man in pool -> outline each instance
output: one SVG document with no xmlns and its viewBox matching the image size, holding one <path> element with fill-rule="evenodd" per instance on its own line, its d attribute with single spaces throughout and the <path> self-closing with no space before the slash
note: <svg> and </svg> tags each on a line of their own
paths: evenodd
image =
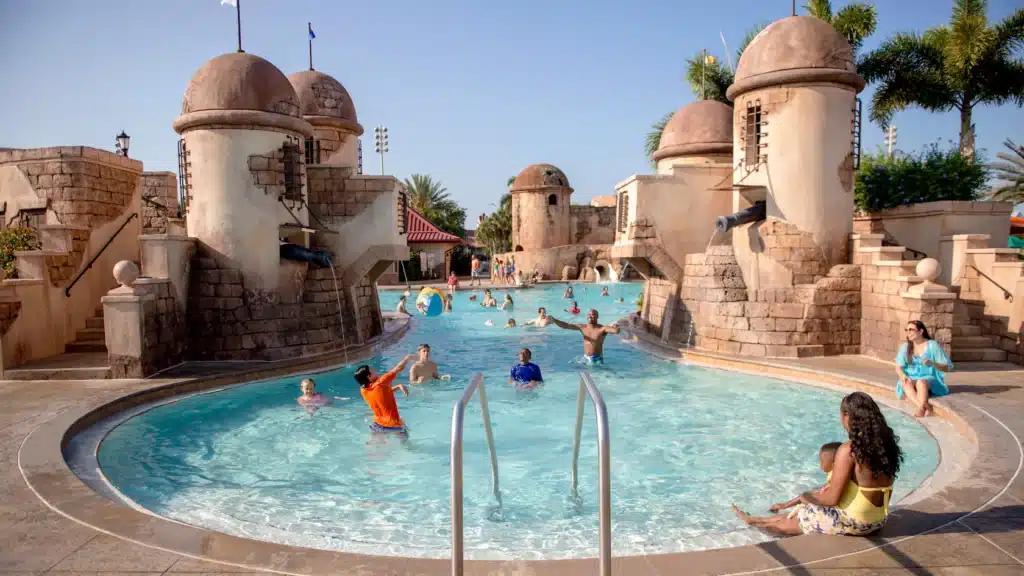
<svg viewBox="0 0 1024 576">
<path fill-rule="evenodd" d="M 603 363 L 603 345 L 607 334 L 617 334 L 621 331 L 616 323 L 605 326 L 598 323 L 598 312 L 594 309 L 590 309 L 587 314 L 587 324 L 575 324 L 564 322 L 551 316 L 552 323 L 563 329 L 580 331 L 583 337 L 584 345 L 584 356 L 592 363 Z"/>
<path fill-rule="evenodd" d="M 538 310 L 538 317 L 532 320 L 527 321 L 525 325 L 532 325 L 539 328 L 547 326 L 551 323 L 551 318 L 546 313 L 546 308 L 540 307 Z"/>
<path fill-rule="evenodd" d="M 438 365 L 430 359 L 431 349 L 429 344 L 423 343 L 418 348 L 418 359 L 411 367 L 409 373 L 410 384 L 421 384 L 428 380 L 438 380 L 443 378 L 438 373 Z"/>
<path fill-rule="evenodd" d="M 355 380 L 360 384 L 362 397 L 374 414 L 374 420 L 370 427 L 372 432 L 393 432 L 403 434 L 407 433 L 405 425 L 400 416 L 394 394 L 395 389 L 401 390 L 408 397 L 408 390 L 401 384 L 396 385 L 392 384 L 398 375 L 415 356 L 410 354 L 405 357 L 387 373 L 380 375 L 368 365 L 363 365 L 358 368 L 354 375 Z"/>
<path fill-rule="evenodd" d="M 513 366 L 510 372 L 509 383 L 515 385 L 517 389 L 531 389 L 543 383 L 542 375 L 539 366 L 531 362 L 532 354 L 528 348 L 522 348 L 519 353 L 519 364 Z"/>
</svg>

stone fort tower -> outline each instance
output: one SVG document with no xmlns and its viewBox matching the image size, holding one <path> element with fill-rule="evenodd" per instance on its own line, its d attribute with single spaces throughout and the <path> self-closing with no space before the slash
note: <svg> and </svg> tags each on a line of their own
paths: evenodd
<svg viewBox="0 0 1024 576">
<path fill-rule="evenodd" d="M 570 196 L 573 191 L 565 174 L 558 168 L 549 164 L 535 164 L 523 169 L 515 179 L 510 189 L 512 197 L 512 243 L 514 251 L 528 251 L 537 250 L 570 244 Z"/>
<path fill-rule="evenodd" d="M 299 100 L 301 116 L 313 126 L 314 135 L 306 141 L 306 156 L 308 164 L 337 166 L 356 169 L 358 165 L 358 138 L 363 134 L 363 127 L 358 123 L 354 103 L 348 92 L 342 84 L 334 78 L 317 70 L 310 69 L 294 73 L 288 76 Z"/>
</svg>

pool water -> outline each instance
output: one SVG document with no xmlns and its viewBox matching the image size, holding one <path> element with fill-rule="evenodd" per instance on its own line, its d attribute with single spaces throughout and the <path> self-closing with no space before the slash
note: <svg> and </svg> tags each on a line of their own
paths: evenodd
<svg viewBox="0 0 1024 576">
<path fill-rule="evenodd" d="M 407 442 L 368 433 L 369 411 L 360 399 L 351 366 L 315 376 L 320 392 L 352 399 L 309 415 L 295 404 L 300 376 L 254 383 L 186 398 L 152 409 L 117 426 L 102 443 L 98 458 L 105 476 L 126 496 L 149 511 L 183 522 L 261 540 L 360 553 L 439 558 L 450 555 L 449 451 L 452 407 L 474 372 L 484 372 L 498 454 L 503 505 L 499 512 L 490 490 L 490 468 L 477 402 L 470 403 L 464 434 L 466 557 L 477 559 L 575 558 L 596 556 L 598 543 L 596 441 L 592 405 L 587 405 L 580 461 L 580 501 L 570 499 L 570 464 L 579 369 L 590 369 L 605 398 L 610 419 L 613 550 L 615 555 L 650 554 L 740 545 L 768 539 L 738 522 L 730 510 L 731 502 L 756 513 L 823 482 L 816 455 L 820 444 L 845 438 L 837 413 L 842 394 L 772 379 L 680 365 L 650 357 L 614 335 L 607 338 L 604 367 L 579 364 L 582 348 L 580 334 L 553 327 L 503 329 L 507 316 L 525 323 L 542 303 L 556 317 L 567 318 L 561 285 L 530 290 L 512 291 L 516 312 L 482 309 L 463 292 L 456 294 L 453 313 L 431 318 L 415 317 L 405 339 L 369 363 L 383 371 L 424 341 L 431 344 L 442 374 L 451 374 L 452 380 L 413 387 L 408 399 L 398 395 L 399 408 L 411 431 Z M 893 495 L 895 501 L 918 486 L 938 465 L 938 447 L 926 430 L 901 413 L 883 409 L 907 456 Z M 597 286 L 575 286 L 580 308 L 595 307 L 607 323 L 634 311 L 639 284 L 611 284 L 611 297 L 601 297 Z M 520 393 L 507 384 L 508 371 L 522 346 L 531 348 L 546 385 Z M 400 294 L 382 291 L 382 308 L 393 309 Z"/>
</svg>

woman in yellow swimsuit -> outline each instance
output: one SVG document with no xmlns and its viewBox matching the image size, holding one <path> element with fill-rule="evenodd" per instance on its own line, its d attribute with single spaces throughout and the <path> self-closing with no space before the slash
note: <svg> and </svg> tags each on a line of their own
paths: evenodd
<svg viewBox="0 0 1024 576">
<path fill-rule="evenodd" d="M 865 536 L 878 531 L 886 523 L 893 484 L 897 476 L 903 457 L 897 438 L 872 398 L 863 392 L 854 392 L 843 399 L 840 410 L 841 421 L 849 436 L 849 441 L 838 447 L 829 484 L 822 490 L 803 493 L 795 514 L 764 518 L 752 517 L 736 508 L 736 514 L 747 524 L 775 534 L 792 535 L 815 533 L 838 535 Z"/>
</svg>

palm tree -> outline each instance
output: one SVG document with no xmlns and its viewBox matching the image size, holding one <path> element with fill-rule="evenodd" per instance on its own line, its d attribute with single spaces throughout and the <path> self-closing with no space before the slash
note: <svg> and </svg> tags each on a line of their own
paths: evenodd
<svg viewBox="0 0 1024 576">
<path fill-rule="evenodd" d="M 1011 151 L 998 153 L 997 157 L 1001 160 L 990 165 L 996 177 L 1004 183 L 991 192 L 990 199 L 998 201 L 1010 201 L 1016 203 L 1024 202 L 1024 146 L 1018 145 L 1008 138 L 1003 145 Z"/>
<path fill-rule="evenodd" d="M 852 3 L 833 13 L 830 0 L 809 0 L 803 7 L 810 15 L 829 23 L 848 41 L 855 52 L 859 51 L 864 39 L 874 33 L 877 22 L 877 14 L 874 6 L 866 3 Z"/>
<path fill-rule="evenodd" d="M 1002 21 L 990 26 L 986 18 L 987 0 L 955 0 L 949 24 L 928 30 L 922 34 L 900 33 L 887 40 L 876 50 L 866 55 L 857 68 L 867 82 L 878 83 L 871 104 L 871 118 L 883 127 L 889 123 L 896 112 L 915 106 L 934 112 L 945 112 L 955 109 L 960 111 L 960 150 L 962 155 L 972 157 L 974 153 L 974 127 L 972 123 L 972 110 L 979 104 L 999 105 L 1009 101 L 1024 107 L 1024 60 L 1014 56 L 1024 44 L 1024 9 L 1019 9 Z"/>
<path fill-rule="evenodd" d="M 507 183 L 507 187 L 511 187 L 513 184 L 516 178 L 516 176 L 512 176 L 508 178 Z"/>
<path fill-rule="evenodd" d="M 507 193 L 501 197 L 498 210 L 486 217 L 477 229 L 476 237 L 478 241 L 487 246 L 492 254 L 503 253 L 511 250 L 511 194 Z"/>
<path fill-rule="evenodd" d="M 465 210 L 449 197 L 447 190 L 440 181 L 434 181 L 430 175 L 414 174 L 404 181 L 408 191 L 408 200 L 411 207 L 443 230 L 464 238 Z"/>
</svg>

